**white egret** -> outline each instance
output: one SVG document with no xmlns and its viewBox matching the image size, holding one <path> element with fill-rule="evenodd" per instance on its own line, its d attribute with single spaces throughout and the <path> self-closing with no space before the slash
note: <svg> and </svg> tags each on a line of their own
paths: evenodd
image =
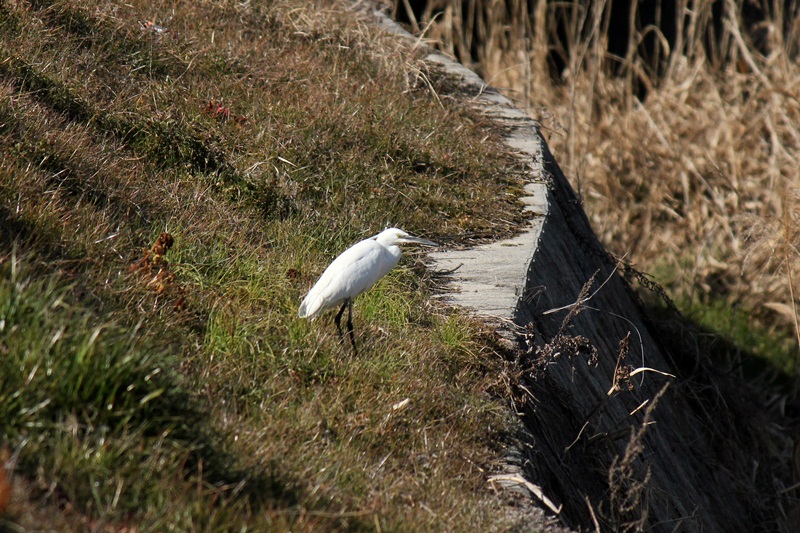
<svg viewBox="0 0 800 533">
<path fill-rule="evenodd" d="M 349 248 L 337 257 L 327 268 L 302 301 L 298 313 L 299 317 L 313 319 L 327 309 L 342 305 L 334 320 L 341 342 L 344 342 L 340 323 L 344 310 L 348 307 L 348 317 L 347 326 L 354 353 L 356 352 L 352 320 L 352 303 L 354 298 L 371 287 L 397 264 L 401 256 L 399 244 L 414 243 L 429 246 L 439 246 L 432 241 L 412 236 L 397 228 L 389 228 L 376 235 L 361 241 Z"/>
</svg>

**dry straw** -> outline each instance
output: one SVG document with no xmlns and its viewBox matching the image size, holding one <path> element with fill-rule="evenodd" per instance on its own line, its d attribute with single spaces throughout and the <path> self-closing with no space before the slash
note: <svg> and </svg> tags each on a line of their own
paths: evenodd
<svg viewBox="0 0 800 533">
<path fill-rule="evenodd" d="M 438 13 L 431 2 L 418 23 L 430 26 L 427 37 L 463 61 L 472 63 L 492 84 L 504 88 L 540 121 L 551 148 L 578 190 L 597 233 L 610 250 L 654 274 L 677 298 L 709 298 L 745 308 L 768 323 L 778 322 L 800 339 L 797 303 L 800 274 L 800 234 L 795 191 L 800 183 L 800 67 L 796 59 L 800 44 L 800 18 L 780 1 L 766 7 L 758 20 L 743 18 L 744 1 L 728 0 L 718 10 L 712 2 L 657 3 L 654 18 L 646 25 L 631 1 L 627 52 L 615 56 L 609 52 L 609 40 L 620 35 L 611 26 L 612 1 L 585 3 L 460 0 L 448 0 Z M 661 30 L 674 11 L 675 34 Z"/>
</svg>

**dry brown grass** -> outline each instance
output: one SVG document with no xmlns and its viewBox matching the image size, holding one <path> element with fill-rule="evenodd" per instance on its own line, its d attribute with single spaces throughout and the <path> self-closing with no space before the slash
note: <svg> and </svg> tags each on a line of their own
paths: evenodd
<svg viewBox="0 0 800 533">
<path fill-rule="evenodd" d="M 737 309 L 800 339 L 797 310 L 800 269 L 796 191 L 800 182 L 800 66 L 796 60 L 800 42 L 799 22 L 775 2 L 765 20 L 748 32 L 741 15 L 743 2 L 726 1 L 720 28 L 713 27 L 712 2 L 678 3 L 678 41 L 669 44 L 654 26 L 633 28 L 627 38 L 638 44 L 646 35 L 656 36 L 661 55 L 655 61 L 632 46 L 625 57 L 613 58 L 607 53 L 610 0 L 591 4 L 539 2 L 531 13 L 527 3 L 511 0 L 501 9 L 489 2 L 431 2 L 443 8 L 426 35 L 438 45 L 465 60 L 472 59 L 488 81 L 504 89 L 539 120 L 553 152 L 577 188 L 597 233 L 610 251 L 651 273 L 689 310 L 697 302 L 710 301 Z M 566 68 L 553 77 L 548 74 L 549 53 L 561 58 Z M 646 100 L 636 99 L 637 86 L 648 88 Z M 567 28 L 563 37 L 556 38 L 558 20 Z M 423 16 L 421 26 L 431 22 Z"/>
</svg>

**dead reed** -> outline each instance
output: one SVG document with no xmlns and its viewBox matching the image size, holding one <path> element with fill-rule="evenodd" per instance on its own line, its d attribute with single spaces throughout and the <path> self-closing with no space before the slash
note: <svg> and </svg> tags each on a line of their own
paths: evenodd
<svg viewBox="0 0 800 533">
<path fill-rule="evenodd" d="M 637 12 L 637 2 L 530 2 L 507 0 L 499 10 L 497 2 L 453 0 L 430 4 L 419 21 L 431 41 L 475 67 L 494 85 L 503 88 L 538 119 L 553 152 L 580 193 L 596 232 L 611 251 L 654 275 L 687 310 L 702 301 L 737 310 L 800 340 L 797 281 L 800 277 L 800 231 L 796 190 L 800 184 L 800 66 L 796 61 L 800 43 L 800 16 L 782 3 L 765 4 L 757 20 L 742 0 L 729 0 L 715 7 L 714 2 L 659 1 L 651 14 Z M 783 362 L 793 369 L 797 362 Z"/>
</svg>

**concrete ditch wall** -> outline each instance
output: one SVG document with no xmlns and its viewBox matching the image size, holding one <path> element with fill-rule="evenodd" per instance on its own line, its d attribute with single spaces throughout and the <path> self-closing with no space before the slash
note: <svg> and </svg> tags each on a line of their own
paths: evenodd
<svg viewBox="0 0 800 533">
<path fill-rule="evenodd" d="M 627 282 L 618 275 L 616 264 L 597 240 L 571 186 L 548 148 L 534 121 L 470 70 L 431 50 L 424 63 L 458 83 L 459 90 L 477 109 L 508 132 L 506 143 L 529 167 L 525 204 L 534 216 L 529 226 L 513 239 L 471 249 L 431 253 L 436 269 L 448 272 L 453 289 L 444 298 L 494 322 L 513 345 L 524 370 L 516 384 L 521 401 L 515 406 L 526 429 L 510 469 L 526 478 L 533 500 L 548 499 L 569 527 L 609 530 L 696 531 L 777 531 L 775 495 L 761 492 L 771 481 L 770 465 L 746 452 L 762 453 L 770 444 L 764 436 L 765 419 L 755 415 L 744 420 L 732 409 L 737 400 L 725 396 L 729 382 L 719 379 L 701 360 L 665 348 L 679 343 L 661 343 Z M 594 277 L 579 314 L 564 323 L 586 283 Z M 380 14 L 381 27 L 403 39 L 416 39 Z M 627 379 L 625 371 L 648 368 Z M 627 351 L 620 346 L 627 338 Z"/>
</svg>

